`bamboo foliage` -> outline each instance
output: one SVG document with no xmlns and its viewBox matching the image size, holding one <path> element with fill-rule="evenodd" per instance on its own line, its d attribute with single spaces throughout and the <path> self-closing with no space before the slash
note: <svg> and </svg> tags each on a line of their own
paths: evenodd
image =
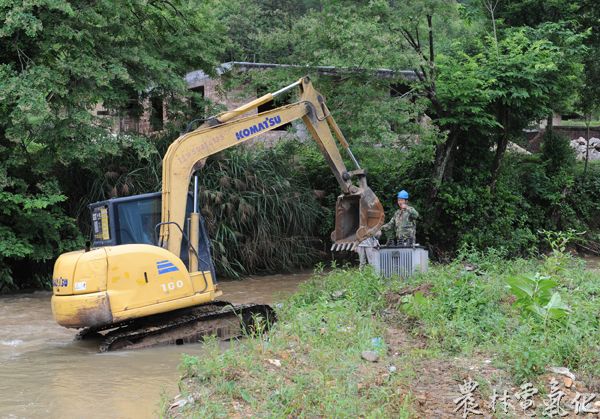
<svg viewBox="0 0 600 419">
<path fill-rule="evenodd" d="M 213 255 L 218 271 L 229 277 L 238 277 L 243 274 L 284 271 L 309 266 L 315 261 L 319 254 L 316 245 L 320 240 L 317 236 L 319 223 L 323 213 L 302 171 L 295 167 L 291 157 L 280 151 L 255 149 L 231 150 L 208 161 L 200 175 L 200 190 L 201 210 L 206 220 L 212 244 Z"/>
</svg>

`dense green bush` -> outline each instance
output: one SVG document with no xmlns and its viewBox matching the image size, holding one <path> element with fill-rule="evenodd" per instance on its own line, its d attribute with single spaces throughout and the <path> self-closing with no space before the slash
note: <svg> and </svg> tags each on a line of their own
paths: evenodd
<svg viewBox="0 0 600 419">
<path fill-rule="evenodd" d="M 320 222 L 323 218 L 323 212 L 301 167 L 294 162 L 294 156 L 283 149 L 265 149 L 256 147 L 252 149 L 233 149 L 211 158 L 200 173 L 200 192 L 202 212 L 206 218 L 217 270 L 230 277 L 237 277 L 242 274 L 288 271 L 304 267 L 311 267 L 318 259 L 321 240 L 319 236 Z M 333 177 L 330 173 L 330 183 Z"/>
<path fill-rule="evenodd" d="M 547 134 L 543 152 L 532 156 L 508 152 L 494 190 L 489 185 L 489 173 L 477 167 L 488 163 L 472 160 L 471 156 L 465 156 L 460 168 L 455 168 L 455 181 L 443 183 L 435 200 L 429 200 L 431 165 L 422 157 L 424 145 L 418 144 L 409 148 L 382 147 L 378 148 L 355 147 L 354 151 L 362 166 L 367 169 L 369 184 L 383 203 L 388 220 L 396 209 L 395 197 L 398 189 L 410 190 L 412 203 L 421 214 L 417 230 L 417 240 L 430 246 L 436 256 L 451 255 L 464 245 L 470 245 L 477 249 L 496 248 L 508 256 L 522 256 L 546 250 L 541 230 L 568 230 L 587 231 L 590 239 L 597 237 L 600 220 L 600 171 L 594 164 L 584 179 L 566 138 L 552 134 Z M 327 191 L 326 201 L 330 206 L 339 192 L 336 184 L 330 181 L 330 174 L 318 149 L 311 143 L 288 145 L 297 157 L 313 187 Z M 332 226 L 334 213 L 328 212 L 328 226 Z M 488 151 L 487 157 L 491 160 L 492 153 Z"/>
<path fill-rule="evenodd" d="M 143 101 L 155 98 L 186 97 L 187 91 L 182 75 L 189 70 L 201 68 L 211 73 L 224 49 L 224 28 L 216 18 L 213 1 L 194 4 L 178 0 L 151 3 L 135 0 L 120 4 L 111 1 L 86 3 L 63 0 L 42 0 L 34 2 L 8 1 L 0 3 L 0 207 L 0 289 L 39 286 L 41 277 L 47 283 L 53 260 L 62 252 L 82 244 L 80 234 L 75 227 L 75 218 L 86 219 L 86 201 L 93 200 L 101 186 L 94 188 L 93 182 L 111 181 L 119 194 L 127 194 L 134 174 L 149 166 L 147 159 L 133 158 L 138 165 L 134 167 L 117 159 L 135 148 L 128 143 L 151 145 L 150 139 L 115 138 L 109 134 L 111 119 L 96 117 L 95 107 L 101 104 L 114 115 L 141 113 Z M 107 164 L 108 156 L 114 157 L 112 166 Z"/>
<path fill-rule="evenodd" d="M 58 204 L 67 198 L 58 191 L 57 182 L 48 182 L 29 189 L 24 182 L 4 177 L 0 181 L 11 182 L 11 190 L 0 190 L 0 291 L 16 288 L 38 288 L 46 284 L 48 271 L 51 266 L 49 262 L 56 254 L 82 244 L 81 237 L 72 218 L 68 217 Z"/>
</svg>

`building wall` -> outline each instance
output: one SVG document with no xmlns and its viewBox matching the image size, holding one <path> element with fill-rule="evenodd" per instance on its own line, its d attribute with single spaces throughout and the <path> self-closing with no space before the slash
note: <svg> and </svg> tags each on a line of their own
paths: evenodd
<svg viewBox="0 0 600 419">
<path fill-rule="evenodd" d="M 223 105 L 227 110 L 231 110 L 257 98 L 256 94 L 250 95 L 242 88 L 225 91 L 219 78 L 214 79 L 199 71 L 191 73 L 191 77 L 186 77 L 188 88 L 192 90 L 203 87 L 204 98 L 216 104 Z M 107 110 L 99 103 L 92 112 L 107 123 L 111 133 L 120 133 L 133 132 L 146 135 L 156 134 L 160 132 L 151 124 L 152 108 L 150 100 L 145 100 L 142 105 L 143 111 L 141 115 L 137 116 L 123 112 L 119 112 Z M 247 144 L 263 143 L 268 146 L 272 146 L 284 136 L 289 135 L 287 131 L 270 131 L 248 142 Z M 161 118 L 164 125 L 168 120 L 167 107 L 163 102 L 161 112 Z M 301 122 L 293 125 L 298 127 L 298 135 L 307 137 L 308 133 Z M 259 112 L 255 109 L 239 117 L 255 115 Z"/>
<path fill-rule="evenodd" d="M 238 107 L 258 98 L 258 94 L 249 95 L 247 91 L 242 87 L 236 89 L 225 91 L 222 87 L 221 80 L 208 78 L 198 79 L 188 85 L 190 89 L 200 86 L 204 86 L 204 92 L 205 98 L 216 104 L 222 105 L 228 110 L 232 110 Z M 273 146 L 282 138 L 290 135 L 288 131 L 284 130 L 272 130 L 245 143 L 249 145 L 262 143 L 269 147 Z M 298 121 L 292 125 L 294 134 L 301 138 L 305 138 L 309 135 L 302 122 Z M 254 109 L 238 117 L 241 118 L 258 114 L 258 109 Z"/>
<path fill-rule="evenodd" d="M 102 104 L 97 104 L 92 112 L 101 119 L 102 123 L 107 124 L 110 132 L 115 134 L 131 132 L 147 135 L 158 132 L 151 124 L 152 107 L 149 100 L 145 100 L 142 105 L 143 111 L 139 117 L 128 113 L 125 111 L 115 111 L 104 108 Z M 162 103 L 159 110 L 160 115 L 159 117 L 163 123 L 167 121 L 167 111 L 166 106 Z"/>
<path fill-rule="evenodd" d="M 214 103 L 223 105 L 228 111 L 257 98 L 257 94 L 248 94 L 243 88 L 226 91 L 222 86 L 220 75 L 232 71 L 246 72 L 253 71 L 262 71 L 266 69 L 287 67 L 294 68 L 306 68 L 306 66 L 263 63 L 235 62 L 222 63 L 214 70 L 218 76 L 214 78 L 200 70 L 189 72 L 184 78 L 190 90 L 203 88 L 204 97 Z M 344 71 L 361 71 L 372 74 L 373 77 L 397 80 L 392 85 L 392 90 L 388 93 L 394 96 L 400 96 L 410 91 L 409 82 L 417 80 L 417 75 L 412 71 L 397 71 L 386 69 L 348 69 L 333 67 L 311 67 L 311 69 L 322 75 L 337 77 Z M 104 115 L 96 114 L 104 118 L 112 118 L 109 124 L 112 132 L 118 133 L 131 131 L 147 135 L 153 134 L 158 132 L 152 123 L 151 103 L 147 100 L 143 105 L 143 113 L 138 117 L 125 113 Z M 290 135 L 289 131 L 272 130 L 248 142 L 247 144 L 263 143 L 270 147 L 282 138 Z M 302 141 L 310 139 L 310 135 L 302 121 L 294 121 L 291 126 L 292 135 Z M 162 120 L 163 124 L 167 122 L 167 108 L 163 103 L 162 108 Z M 256 109 L 240 117 L 259 113 Z M 96 111 L 106 112 L 100 105 Z"/>
</svg>

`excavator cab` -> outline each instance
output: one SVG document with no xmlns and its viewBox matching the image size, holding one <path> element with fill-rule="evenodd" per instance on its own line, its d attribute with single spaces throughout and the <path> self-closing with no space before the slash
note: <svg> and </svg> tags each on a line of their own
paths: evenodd
<svg viewBox="0 0 600 419">
<path fill-rule="evenodd" d="M 94 203 L 89 206 L 92 222 L 92 248 L 128 244 L 142 244 L 157 245 L 157 226 L 161 221 L 161 192 L 151 193 L 111 199 Z M 214 282 L 216 282 L 216 275 L 210 252 L 210 244 L 203 217 L 200 214 L 199 233 L 200 242 L 197 251 L 198 265 L 202 271 L 210 271 Z M 189 261 L 189 243 L 188 234 L 184 234 L 182 238 L 182 244 L 179 257 L 187 267 Z M 188 195 L 186 210 L 186 222 L 183 227 L 186 232 L 191 228 L 188 221 L 193 208 L 192 196 Z"/>
</svg>

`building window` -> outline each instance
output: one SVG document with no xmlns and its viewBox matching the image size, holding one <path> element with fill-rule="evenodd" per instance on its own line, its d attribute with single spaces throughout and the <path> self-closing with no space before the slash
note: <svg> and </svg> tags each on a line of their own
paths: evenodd
<svg viewBox="0 0 600 419">
<path fill-rule="evenodd" d="M 411 89 L 409 85 L 401 83 L 391 83 L 390 86 L 390 97 L 400 97 L 404 95 L 410 91 Z"/>
<path fill-rule="evenodd" d="M 281 99 L 279 97 L 276 99 L 259 106 L 258 105 L 257 112 L 260 113 L 265 112 L 276 108 L 280 106 L 284 103 L 289 103 L 289 93 L 285 93 Z M 285 131 L 292 126 L 289 122 L 278 127 L 273 129 L 273 131 Z M 266 88 L 258 88 L 257 91 L 257 96 L 260 97 L 269 92 Z"/>
<path fill-rule="evenodd" d="M 138 100 L 136 99 L 129 99 L 125 107 L 120 111 L 119 126 L 119 132 L 139 132 L 139 118 L 142 109 Z"/>
<path fill-rule="evenodd" d="M 152 131 L 159 131 L 164 128 L 163 109 L 163 99 L 160 97 L 151 97 L 150 121 L 150 126 Z"/>
</svg>

